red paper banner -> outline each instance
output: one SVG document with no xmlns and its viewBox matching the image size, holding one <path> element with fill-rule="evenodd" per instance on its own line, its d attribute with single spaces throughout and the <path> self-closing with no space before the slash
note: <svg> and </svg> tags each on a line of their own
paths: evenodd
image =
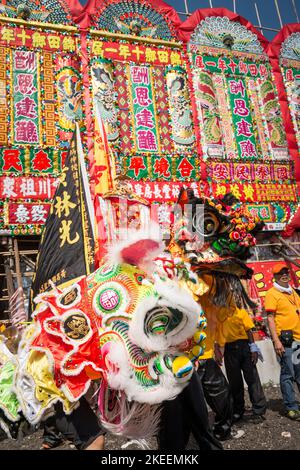
<svg viewBox="0 0 300 470">
<path fill-rule="evenodd" d="M 47 33 L 33 29 L 17 27 L 12 27 L 8 25 L 0 25 L 0 45 L 11 47 L 26 47 L 27 49 L 40 48 L 44 50 L 71 52 L 75 52 L 76 48 L 76 38 L 52 31 Z"/>
<path fill-rule="evenodd" d="M 128 44 L 113 42 L 105 42 L 95 39 L 90 42 L 90 47 L 92 55 L 97 55 L 95 56 L 123 62 L 146 63 L 165 66 L 172 65 L 176 66 L 184 64 L 180 51 L 165 49 L 167 48 L 160 49 L 153 47 L 145 46 L 141 44 Z"/>
<path fill-rule="evenodd" d="M 177 202 L 178 197 L 180 190 L 183 186 L 186 187 L 192 188 L 196 197 L 200 197 L 203 196 L 203 189 L 199 183 L 184 183 L 184 185 L 180 182 L 177 183 L 173 182 L 137 182 L 131 181 L 127 183 L 131 188 L 133 193 L 150 201 L 165 202 Z"/>
<path fill-rule="evenodd" d="M 242 181 L 266 182 L 279 181 L 289 181 L 292 177 L 292 167 L 290 162 L 280 164 L 270 163 L 253 163 L 247 162 L 243 163 L 223 162 L 211 162 L 209 170 L 210 177 L 215 181 L 225 181 L 231 180 L 239 182 Z"/>
<path fill-rule="evenodd" d="M 212 183 L 211 188 L 212 188 L 213 196 L 217 198 L 230 192 L 239 200 L 243 202 L 266 202 L 270 201 L 287 202 L 297 202 L 296 189 L 296 184 L 262 184 L 244 183 L 245 184 L 238 183 L 221 183 Z"/>
<path fill-rule="evenodd" d="M 10 202 L 5 205 L 5 225 L 44 225 L 51 206 L 51 203 L 10 203 Z"/>
</svg>

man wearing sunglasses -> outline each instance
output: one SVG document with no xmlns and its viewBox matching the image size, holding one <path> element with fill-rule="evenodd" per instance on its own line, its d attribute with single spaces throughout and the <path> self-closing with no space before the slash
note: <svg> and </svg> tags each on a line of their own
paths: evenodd
<svg viewBox="0 0 300 470">
<path fill-rule="evenodd" d="M 290 419 L 300 421 L 300 415 L 299 406 L 295 396 L 294 383 L 295 381 L 300 392 L 300 319 L 299 315 L 300 311 L 300 298 L 296 292 L 290 285 L 290 276 L 288 266 L 284 263 L 277 263 L 273 268 L 274 281 L 273 286 L 266 294 L 265 301 L 265 308 L 268 315 L 268 323 L 274 346 L 281 368 L 280 377 L 280 386 L 287 415 Z"/>
</svg>

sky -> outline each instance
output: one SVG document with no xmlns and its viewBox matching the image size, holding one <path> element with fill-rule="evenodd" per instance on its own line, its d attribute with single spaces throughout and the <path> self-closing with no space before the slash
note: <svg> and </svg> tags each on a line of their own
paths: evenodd
<svg viewBox="0 0 300 470">
<path fill-rule="evenodd" d="M 275 4 L 276 0 L 235 0 L 236 8 L 237 13 L 249 20 L 256 26 L 259 26 L 259 22 L 256 13 L 255 4 L 257 5 L 258 13 L 263 27 L 267 28 L 280 30 L 280 21 Z M 166 3 L 170 4 L 179 12 L 186 12 L 186 4 L 189 14 L 199 8 L 210 8 L 210 3 L 215 7 L 224 7 L 233 11 L 233 6 L 234 0 L 167 0 Z M 282 24 L 298 22 L 300 17 L 300 0 L 277 0 L 278 5 L 281 17 Z M 263 33 L 267 39 L 271 40 L 275 36 L 277 32 L 264 29 Z M 88 0 L 79 0 L 82 5 L 86 4 Z M 183 20 L 188 17 L 185 15 L 180 15 Z"/>
</svg>

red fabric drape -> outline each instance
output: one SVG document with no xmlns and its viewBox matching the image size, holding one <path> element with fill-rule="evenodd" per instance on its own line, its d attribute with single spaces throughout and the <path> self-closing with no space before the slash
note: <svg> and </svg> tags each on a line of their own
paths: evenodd
<svg viewBox="0 0 300 470">
<path fill-rule="evenodd" d="M 282 237 L 287 238 L 291 237 L 295 231 L 300 229 L 300 205 L 299 205 L 297 210 L 294 215 L 294 216 L 291 221 L 286 227 L 284 231 L 284 232 L 281 233 Z"/>
</svg>

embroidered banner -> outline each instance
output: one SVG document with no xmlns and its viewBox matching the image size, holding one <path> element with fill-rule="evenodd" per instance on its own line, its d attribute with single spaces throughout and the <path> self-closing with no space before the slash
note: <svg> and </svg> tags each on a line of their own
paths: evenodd
<svg viewBox="0 0 300 470">
<path fill-rule="evenodd" d="M 189 90 L 187 84 L 187 75 L 184 69 L 177 67 L 173 69 L 167 69 L 166 74 L 167 87 L 169 96 L 169 105 L 172 128 L 172 139 L 176 150 L 183 149 L 192 150 L 195 139 L 189 95 Z"/>
<path fill-rule="evenodd" d="M 270 222 L 274 221 L 274 216 L 271 205 L 269 204 L 263 204 L 261 205 L 248 205 L 247 207 L 249 211 L 254 217 L 258 217 L 261 220 L 265 222 Z"/>
<path fill-rule="evenodd" d="M 291 202 L 297 202 L 296 184 L 274 184 L 270 183 L 262 184 L 248 183 L 240 184 L 235 182 L 233 183 L 211 183 L 212 193 L 213 197 L 223 196 L 229 192 L 242 202 L 264 202 L 273 201 L 284 202 L 282 201 Z"/>
<path fill-rule="evenodd" d="M 208 167 L 208 173 L 213 181 L 220 181 L 229 182 L 232 180 L 236 181 L 271 182 L 275 181 L 288 182 L 292 177 L 292 169 L 293 167 L 291 162 L 287 162 L 280 164 L 271 162 L 265 163 L 258 163 L 246 162 L 244 163 L 222 162 L 215 161 L 210 163 Z"/>
<path fill-rule="evenodd" d="M 295 67 L 287 66 L 282 67 L 282 72 L 287 93 L 289 103 L 289 107 L 291 114 L 294 128 L 299 148 L 300 146 L 300 69 Z"/>
<path fill-rule="evenodd" d="M 56 108 L 58 113 L 58 125 L 59 131 L 58 136 L 59 142 L 65 142 L 69 145 L 75 126 L 75 119 L 81 120 L 83 116 L 81 105 L 82 95 L 82 85 L 80 73 L 80 67 L 75 58 L 59 56 L 56 59 L 56 72 L 57 100 Z"/>
<path fill-rule="evenodd" d="M 232 114 L 233 126 L 238 152 L 238 156 L 242 159 L 249 157 L 256 158 L 258 157 L 258 153 L 256 145 L 249 101 L 244 80 L 241 78 L 237 79 L 227 78 L 228 93 L 229 97 L 229 102 Z"/>
<path fill-rule="evenodd" d="M 133 116 L 135 133 L 135 143 L 137 152 L 159 152 L 159 145 L 157 136 L 155 104 L 153 100 L 153 96 L 151 82 L 151 72 L 149 67 L 133 66 L 129 67 L 131 86 Z"/>
<path fill-rule="evenodd" d="M 117 63 L 115 67 L 115 80 L 117 96 L 117 100 L 119 108 L 119 114 L 118 112 L 119 122 L 119 132 L 120 136 L 119 140 L 120 148 L 121 152 L 125 154 L 131 154 L 133 146 L 132 125 L 132 113 L 126 74 L 127 70 L 127 66 L 121 63 Z M 122 169 L 120 167 L 118 173 L 121 173 Z"/>
<path fill-rule="evenodd" d="M 91 66 L 92 87 L 94 107 L 94 115 L 95 113 L 95 106 L 96 104 L 104 125 L 108 142 L 118 144 L 119 135 L 118 110 L 116 104 L 116 94 L 114 87 L 115 83 L 114 76 L 114 67 L 112 61 L 97 59 L 93 59 Z"/>
<path fill-rule="evenodd" d="M 213 73 L 221 73 L 231 75 L 240 75 L 246 77 L 260 77 L 264 78 L 270 75 L 270 66 L 266 63 L 259 63 L 251 60 L 244 57 L 240 59 L 231 57 L 231 58 L 223 56 L 219 57 L 214 56 L 202 55 L 193 54 L 193 63 L 197 68 L 202 69 L 208 72 Z M 194 46 L 190 46 L 191 48 Z"/>
<path fill-rule="evenodd" d="M 41 177 L 18 177 L 0 176 L 0 194 L 3 199 L 8 199 L 12 200 L 23 199 L 43 200 L 47 199 L 51 200 L 53 198 L 58 181 L 58 178 L 49 177 L 45 178 Z"/>
<path fill-rule="evenodd" d="M 163 182 L 137 182 L 130 181 L 128 184 L 134 193 L 150 201 L 165 202 L 177 202 L 180 190 L 182 187 L 182 183 L 170 182 L 171 183 Z M 201 197 L 203 194 L 203 190 L 200 183 L 194 182 L 189 183 L 185 183 L 185 187 L 192 188 L 196 197 Z"/>
<path fill-rule="evenodd" d="M 39 102 L 38 75 L 38 56 L 35 52 L 18 50 L 13 52 L 12 56 L 13 62 L 13 91 L 12 89 L 13 103 L 12 119 L 13 125 L 13 139 L 14 143 L 31 144 L 36 144 L 40 142 Z"/>
<path fill-rule="evenodd" d="M 29 49 L 38 48 L 48 50 L 55 52 L 59 51 L 72 52 L 76 50 L 76 39 L 65 33 L 58 33 L 54 31 L 44 32 L 26 27 L 12 27 L 5 25 L 0 25 L 0 44 L 9 47 L 25 47 Z"/>
<path fill-rule="evenodd" d="M 220 125 L 220 116 L 217 97 L 212 75 L 204 71 L 194 70 L 193 77 L 193 82 L 195 93 L 198 119 L 200 124 L 202 149 L 205 157 L 223 157 L 224 151 L 222 139 L 222 133 Z"/>
<path fill-rule="evenodd" d="M 221 121 L 221 126 L 224 144 L 225 144 L 226 156 L 229 159 L 233 159 L 237 157 L 236 144 L 234 138 L 232 116 L 228 108 L 228 104 L 227 100 L 228 98 L 228 94 L 225 88 L 225 81 L 222 76 L 216 74 L 213 78 L 214 87 L 215 87 L 219 110 L 220 117 Z"/>
<path fill-rule="evenodd" d="M 265 119 L 267 123 L 267 133 L 270 140 L 271 150 L 274 158 L 283 159 L 289 156 L 288 152 L 285 132 L 280 109 L 278 97 L 274 87 L 273 81 L 271 79 L 265 80 L 259 78 L 257 81 L 260 101 L 261 108 Z"/>
<path fill-rule="evenodd" d="M 1 172 L 6 173 L 21 173 L 25 172 L 26 167 L 25 166 L 25 148 L 6 148 L 4 149 L 0 149 L 0 168 Z"/>
<path fill-rule="evenodd" d="M 166 154 L 171 153 L 174 149 L 172 138 L 172 131 L 169 114 L 168 97 L 168 93 L 166 88 L 164 72 L 164 67 L 152 67 L 152 75 L 153 81 L 155 85 L 153 88 L 156 105 L 157 119 L 159 131 L 160 146 L 162 153 Z"/>
<path fill-rule="evenodd" d="M 145 180 L 150 179 L 171 181 L 169 180 L 182 181 L 198 180 L 200 176 L 200 168 L 198 156 L 194 154 L 183 156 L 170 154 L 162 156 L 157 155 L 153 156 L 143 155 L 137 155 L 123 158 L 122 161 L 123 172 L 125 168 L 128 177 L 135 180 Z"/>
<path fill-rule="evenodd" d="M 159 65 L 182 65 L 183 63 L 181 52 L 177 50 L 169 50 L 165 48 L 160 48 L 145 46 L 141 44 L 133 44 L 101 41 L 97 39 L 98 40 L 91 40 L 90 47 L 92 55 L 107 59 L 111 59 L 115 61 L 141 63 L 145 63 Z"/>
<path fill-rule="evenodd" d="M 7 127 L 8 129 L 7 114 L 7 98 L 6 75 L 6 69 L 9 58 L 8 55 L 8 50 L 4 47 L 0 47 L 0 144 L 3 145 L 7 144 L 8 136 Z"/>
<path fill-rule="evenodd" d="M 256 81 L 252 79 L 246 80 L 247 85 L 247 89 L 252 108 L 253 116 L 256 124 L 256 128 L 263 157 L 265 158 L 269 158 L 271 153 L 271 149 L 270 140 L 267 141 L 266 137 L 268 133 L 266 120 L 263 114 L 261 105 L 259 100 L 259 96 L 258 89 Z"/>
<path fill-rule="evenodd" d="M 53 147 L 56 145 L 57 141 L 56 114 L 56 104 L 55 81 L 55 67 L 53 58 L 53 54 L 50 52 L 42 52 L 40 56 L 42 64 L 41 70 L 42 86 L 43 95 L 42 96 L 43 109 L 44 127 L 45 131 L 43 136 L 45 144 Z"/>
</svg>

